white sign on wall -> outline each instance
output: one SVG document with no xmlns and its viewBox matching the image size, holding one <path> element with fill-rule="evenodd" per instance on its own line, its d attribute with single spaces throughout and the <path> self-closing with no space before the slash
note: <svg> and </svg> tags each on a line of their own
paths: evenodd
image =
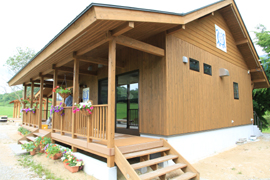
<svg viewBox="0 0 270 180">
<path fill-rule="evenodd" d="M 216 47 L 224 51 L 225 52 L 227 52 L 226 41 L 226 35 L 224 30 L 219 27 L 220 26 L 215 25 L 216 37 Z"/>
<path fill-rule="evenodd" d="M 83 102 L 87 102 L 90 98 L 89 95 L 90 97 L 90 88 L 89 87 L 87 88 L 83 88 Z"/>
</svg>

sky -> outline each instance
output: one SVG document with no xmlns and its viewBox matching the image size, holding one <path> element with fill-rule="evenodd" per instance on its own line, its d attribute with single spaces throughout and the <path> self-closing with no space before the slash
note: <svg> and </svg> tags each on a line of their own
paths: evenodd
<svg viewBox="0 0 270 180">
<path fill-rule="evenodd" d="M 3 66 L 8 58 L 16 53 L 16 48 L 20 47 L 24 48 L 28 47 L 35 50 L 37 52 L 41 49 L 59 32 L 92 2 L 135 7 L 165 11 L 178 13 L 187 12 L 215 2 L 218 0 L 168 0 L 164 1 L 142 0 L 48 0 L 44 1 L 38 0 L 7 0 L 5 1 L 0 1 L 0 18 L 1 22 L 0 35 L 0 84 L 4 84 L 12 77 L 5 67 Z M 235 0 L 243 19 L 252 39 L 255 37 L 253 32 L 258 24 L 262 24 L 266 26 L 267 29 L 270 28 L 270 22 L 267 15 L 270 3 L 269 0 L 259 0 L 255 1 L 247 0 Z M 260 56 L 264 54 L 260 47 L 256 47 L 257 51 Z M 0 93 L 4 92 L 0 87 Z"/>
</svg>

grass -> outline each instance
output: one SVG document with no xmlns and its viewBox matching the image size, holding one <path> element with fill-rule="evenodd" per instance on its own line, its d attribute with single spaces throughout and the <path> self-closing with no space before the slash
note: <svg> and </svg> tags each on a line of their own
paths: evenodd
<svg viewBox="0 0 270 180">
<path fill-rule="evenodd" d="M 262 133 L 270 133 L 270 127 L 267 128 L 269 129 L 264 129 L 263 128 Z"/>
<path fill-rule="evenodd" d="M 20 166 L 31 168 L 40 178 L 45 175 L 46 177 L 46 179 L 61 180 L 61 178 L 58 178 L 52 173 L 47 169 L 43 167 L 40 163 L 36 163 L 33 159 L 32 156 L 28 155 L 21 155 L 23 156 L 19 156 L 18 162 L 19 160 L 19 165 L 22 165 Z"/>
<path fill-rule="evenodd" d="M 10 105 L 0 106 L 0 115 L 3 116 L 1 115 L 6 115 L 9 117 L 7 118 L 12 118 L 13 116 L 13 108 L 14 108 L 13 104 Z"/>
<path fill-rule="evenodd" d="M 117 103 L 117 119 L 126 119 L 127 117 L 127 104 L 125 103 Z M 138 109 L 138 104 L 136 103 L 131 103 L 130 105 L 130 109 Z"/>
</svg>

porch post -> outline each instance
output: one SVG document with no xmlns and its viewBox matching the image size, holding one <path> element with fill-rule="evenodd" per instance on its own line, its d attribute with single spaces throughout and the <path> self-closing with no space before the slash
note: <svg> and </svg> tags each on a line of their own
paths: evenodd
<svg viewBox="0 0 270 180">
<path fill-rule="evenodd" d="M 43 89 L 44 77 L 42 76 L 40 76 L 40 91 L 39 106 L 39 119 L 38 126 L 40 130 L 42 127 L 42 115 L 43 101 Z"/>
<path fill-rule="evenodd" d="M 13 114 L 13 118 L 17 117 L 16 116 L 16 104 L 14 100 L 14 105 Z"/>
<path fill-rule="evenodd" d="M 25 101 L 27 94 L 27 85 L 26 87 L 24 83 L 23 87 L 24 85 L 23 98 Z M 22 121 L 23 123 L 21 124 L 26 124 L 25 121 L 26 123 L 26 119 L 23 119 L 25 118 L 27 118 L 23 116 L 23 112 L 22 114 L 22 118 L 23 120 Z M 24 103 L 22 108 L 24 109 L 25 108 L 25 104 Z"/>
<path fill-rule="evenodd" d="M 74 63 L 73 80 L 73 104 L 76 103 L 76 104 L 79 103 L 79 60 L 75 57 L 75 53 L 74 55 Z M 74 113 L 72 113 L 72 138 L 76 138 L 75 132 L 75 128 L 76 114 Z"/>
<path fill-rule="evenodd" d="M 48 103 L 49 99 L 50 98 L 46 97 L 46 116 L 45 116 L 47 121 L 48 117 L 48 107 L 49 101 Z"/>
<path fill-rule="evenodd" d="M 31 89 L 30 100 L 31 98 L 30 104 L 30 108 L 33 108 L 33 104 L 34 90 L 34 83 L 35 82 L 31 81 Z M 30 114 L 29 116 L 31 125 L 34 126 L 33 123 L 33 121 Z"/>
<path fill-rule="evenodd" d="M 54 66 L 53 64 L 53 87 L 54 89 L 57 85 L 58 79 L 58 71 Z M 55 106 L 56 106 L 56 95 L 57 97 L 56 93 L 53 92 L 52 95 L 52 105 Z M 53 130 L 54 126 L 54 120 L 55 114 L 54 112 L 52 119 L 52 129 L 51 127 L 52 133 L 56 131 Z"/>
<path fill-rule="evenodd" d="M 108 134 L 108 142 L 107 147 L 110 148 L 114 148 L 115 125 L 115 86 L 116 66 L 116 40 L 114 39 L 110 41 L 109 41 L 108 66 L 108 128 L 107 126 Z M 114 165 L 114 156 L 109 156 L 107 159 L 107 166 L 109 167 L 113 167 Z"/>
</svg>

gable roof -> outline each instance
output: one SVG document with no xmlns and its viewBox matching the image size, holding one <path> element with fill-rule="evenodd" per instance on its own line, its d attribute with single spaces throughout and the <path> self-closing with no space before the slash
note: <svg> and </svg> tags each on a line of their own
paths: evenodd
<svg viewBox="0 0 270 180">
<path fill-rule="evenodd" d="M 127 35 L 139 40 L 143 40 L 145 38 L 163 31 L 170 29 L 179 25 L 183 25 L 195 20 L 208 14 L 218 10 L 222 13 L 226 21 L 234 36 L 235 40 L 238 44 L 238 48 L 243 55 L 251 71 L 255 89 L 257 88 L 269 87 L 269 83 L 262 67 L 259 62 L 259 58 L 240 14 L 234 0 L 222 0 L 187 13 L 176 13 L 131 7 L 92 3 L 87 7 L 61 31 L 42 49 L 15 75 L 8 82 L 10 86 L 24 83 L 29 81 L 38 77 L 40 73 L 47 74 L 52 71 L 51 62 L 62 66 L 64 62 L 68 62 L 73 59 L 72 53 L 75 51 L 79 52 L 88 47 L 87 43 L 96 43 L 100 41 L 108 30 L 114 29 L 125 22 L 136 22 L 139 26 L 142 25 L 149 27 L 148 32 L 144 31 L 137 26 L 129 33 Z M 160 28 L 151 29 L 151 26 L 159 26 Z M 84 46 L 78 45 L 78 42 L 86 45 Z"/>
</svg>

